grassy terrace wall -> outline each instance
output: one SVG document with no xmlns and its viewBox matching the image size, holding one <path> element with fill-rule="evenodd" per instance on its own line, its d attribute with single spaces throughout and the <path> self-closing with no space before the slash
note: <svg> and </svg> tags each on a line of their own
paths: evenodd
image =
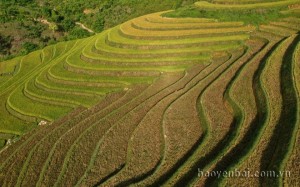
<svg viewBox="0 0 300 187">
<path fill-rule="evenodd" d="M 165 16 L 171 12 L 160 12 L 136 18 L 91 37 L 57 44 L 29 54 L 23 57 L 0 63 L 0 148 L 5 147 L 0 152 L 0 186 L 162 186 L 243 186 L 280 186 L 285 183 L 293 187 L 300 182 L 297 177 L 299 158 L 297 153 L 299 138 L 299 41 L 299 27 L 300 19 L 294 11 L 299 1 L 293 0 L 264 2 L 256 0 L 239 2 L 233 1 L 217 0 L 210 2 L 199 2 L 194 5 L 199 8 L 244 10 L 276 8 L 288 16 L 255 26 L 242 21 L 222 21 L 212 18 L 170 18 Z M 291 170 L 291 177 L 282 176 L 273 178 L 255 177 L 230 177 L 198 176 L 198 171 L 232 171 L 236 169 L 243 171 L 248 168 L 251 172 L 272 170 L 277 174 L 283 170 Z"/>
</svg>

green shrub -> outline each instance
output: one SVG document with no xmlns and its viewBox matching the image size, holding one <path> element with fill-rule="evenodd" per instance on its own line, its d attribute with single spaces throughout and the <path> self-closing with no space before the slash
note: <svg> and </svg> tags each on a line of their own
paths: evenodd
<svg viewBox="0 0 300 187">
<path fill-rule="evenodd" d="M 73 21 L 70 19 L 64 19 L 61 23 L 61 25 L 64 31 L 68 31 L 67 32 L 71 30 L 75 27 L 75 25 L 74 21 Z"/>
<path fill-rule="evenodd" d="M 4 36 L 0 34 L 0 54 L 5 55 L 9 54 L 9 53 L 11 46 L 11 39 L 12 41 L 11 37 L 7 36 Z"/>
<path fill-rule="evenodd" d="M 21 54 L 24 55 L 29 53 L 37 49 L 38 49 L 38 45 L 30 42 L 26 42 L 22 44 L 22 49 Z"/>
<path fill-rule="evenodd" d="M 0 149 L 5 146 L 6 141 L 2 139 L 0 139 Z"/>
<path fill-rule="evenodd" d="M 70 33 L 68 37 L 68 39 L 73 40 L 71 39 L 75 39 L 87 37 L 91 35 L 89 32 L 81 28 L 77 27 L 74 28 L 74 29 L 70 31 Z"/>
<path fill-rule="evenodd" d="M 93 29 L 97 32 L 100 32 L 104 30 L 105 23 L 104 16 L 102 15 L 98 15 L 100 16 L 97 16 L 96 20 L 93 25 Z"/>
</svg>

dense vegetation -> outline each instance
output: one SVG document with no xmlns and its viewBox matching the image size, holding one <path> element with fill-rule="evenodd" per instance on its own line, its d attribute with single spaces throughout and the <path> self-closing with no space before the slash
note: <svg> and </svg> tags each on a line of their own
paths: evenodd
<svg viewBox="0 0 300 187">
<path fill-rule="evenodd" d="M 0 186 L 131 186 L 295 186 L 299 184 L 300 99 L 300 1 L 296 0 L 275 1 L 247 0 L 215 0 L 211 2 L 199 2 L 179 8 L 181 1 L 171 3 L 178 10 L 158 12 L 137 17 L 96 34 L 83 39 L 61 42 L 30 53 L 39 46 L 29 42 L 22 44 L 27 55 L 0 62 Z M 139 8 L 151 11 L 157 10 L 158 1 L 146 8 L 142 1 Z M 9 45 L 11 37 L 2 36 L 3 46 Z M 236 170 L 250 176 L 231 176 Z M 113 9 L 118 5 L 113 4 L 104 10 Z M 207 175 L 199 176 L 200 171 L 211 173 Z M 58 12 L 66 1 L 54 9 Z M 80 32 L 73 29 L 71 23 L 69 32 Z M 65 19 L 62 15 L 58 14 L 62 23 Z M 110 24 L 104 19 L 104 28 Z M 51 26 L 57 31 L 59 24 Z M 212 173 L 222 172 L 220 176 Z M 130 4 L 129 1 L 118 1 L 125 3 Z"/>
</svg>

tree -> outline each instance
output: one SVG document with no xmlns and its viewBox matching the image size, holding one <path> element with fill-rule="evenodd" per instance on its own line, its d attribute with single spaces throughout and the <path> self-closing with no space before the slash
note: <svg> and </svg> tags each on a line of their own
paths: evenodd
<svg viewBox="0 0 300 187">
<path fill-rule="evenodd" d="M 62 26 L 64 31 L 68 31 L 67 32 L 71 30 L 75 27 L 75 23 L 71 20 L 70 19 L 66 19 L 62 21 L 61 26 Z"/>
<path fill-rule="evenodd" d="M 30 38 L 40 38 L 43 31 L 44 30 L 42 25 L 38 24 L 36 25 L 29 25 L 27 28 L 27 29 L 29 32 L 27 36 Z"/>
<path fill-rule="evenodd" d="M 71 39 L 75 39 L 87 37 L 91 35 L 89 32 L 83 29 L 76 27 L 72 30 L 71 30 L 70 34 L 68 38 Z"/>
<path fill-rule="evenodd" d="M 101 15 L 97 16 L 97 17 L 92 27 L 93 27 L 93 28 L 96 32 L 100 32 L 104 30 L 105 24 L 105 20 L 103 15 Z"/>
<path fill-rule="evenodd" d="M 12 41 L 11 37 L 7 36 L 4 36 L 0 34 L 0 54 L 5 55 L 6 55 L 10 53 L 11 45 L 11 41 Z"/>
<path fill-rule="evenodd" d="M 26 42 L 22 44 L 22 49 L 21 53 L 24 55 L 29 53 L 37 49 L 38 47 L 38 45 L 30 42 Z"/>
<path fill-rule="evenodd" d="M 42 15 L 47 18 L 50 18 L 52 14 L 51 13 L 51 9 L 47 7 L 43 7 L 42 10 Z"/>
</svg>

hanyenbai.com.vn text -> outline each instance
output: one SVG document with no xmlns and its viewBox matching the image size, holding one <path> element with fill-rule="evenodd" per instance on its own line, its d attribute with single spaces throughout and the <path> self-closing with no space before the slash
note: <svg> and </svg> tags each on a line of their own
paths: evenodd
<svg viewBox="0 0 300 187">
<path fill-rule="evenodd" d="M 291 177 L 291 172 L 289 171 L 251 171 L 247 169 L 243 171 L 240 171 L 236 169 L 228 171 L 204 171 L 198 168 L 198 177 L 204 177 L 223 178 L 236 178 L 240 177 L 245 178 L 272 178 L 287 177 Z"/>
</svg>

